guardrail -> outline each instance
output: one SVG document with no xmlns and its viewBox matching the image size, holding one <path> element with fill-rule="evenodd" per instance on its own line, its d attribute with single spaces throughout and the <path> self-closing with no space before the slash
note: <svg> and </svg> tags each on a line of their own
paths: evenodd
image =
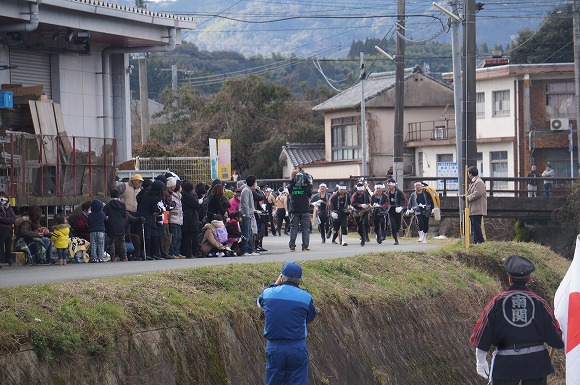
<svg viewBox="0 0 580 385">
<path fill-rule="evenodd" d="M 534 193 L 538 196 L 545 196 L 547 191 L 544 188 L 544 182 L 552 182 L 551 196 L 558 196 L 562 197 L 567 195 L 569 190 L 578 179 L 576 178 L 534 178 L 538 186 L 538 191 L 534 192 L 528 190 L 528 182 L 531 178 L 523 177 L 481 177 L 486 185 L 486 189 L 489 197 L 526 197 Z M 436 189 L 441 196 L 458 196 L 457 177 L 428 177 L 404 176 L 404 185 L 402 189 L 407 195 L 414 190 L 413 186 L 416 181 L 421 181 L 430 185 Z M 346 178 L 332 178 L 318 179 L 313 182 L 315 189 L 322 183 L 326 184 L 331 191 L 338 184 L 345 184 L 348 189 L 353 189 L 361 176 L 350 176 Z M 290 181 L 287 179 L 262 179 L 257 182 L 265 181 L 274 189 L 282 188 Z M 386 177 L 368 177 L 364 178 L 369 182 L 371 188 L 376 184 L 385 182 Z M 236 182 L 225 182 L 235 189 Z"/>
</svg>

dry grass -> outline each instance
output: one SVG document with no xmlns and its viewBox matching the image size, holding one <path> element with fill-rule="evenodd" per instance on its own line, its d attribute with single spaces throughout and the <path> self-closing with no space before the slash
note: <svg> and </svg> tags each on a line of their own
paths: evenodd
<svg viewBox="0 0 580 385">
<path fill-rule="evenodd" d="M 281 267 L 280 263 L 236 264 L 85 281 L 1 289 L 0 318 L 0 349 L 6 351 L 18 350 L 22 344 L 32 343 L 37 352 L 46 357 L 78 354 L 106 357 L 121 337 L 145 329 L 168 328 L 185 328 L 199 321 L 221 317 L 227 317 L 243 312 L 259 318 L 260 312 L 255 306 L 255 299 L 265 285 L 270 284 L 277 276 Z M 468 285 L 481 292 L 497 291 L 502 258 L 516 253 L 530 257 L 539 267 L 532 286 L 542 294 L 552 296 L 569 263 L 543 247 L 532 244 L 491 242 L 464 250 L 456 244 L 449 245 L 440 250 L 427 253 L 383 253 L 342 259 L 304 262 L 304 287 L 310 291 L 319 305 L 346 304 L 399 301 L 420 297 L 436 297 L 464 289 Z"/>
</svg>

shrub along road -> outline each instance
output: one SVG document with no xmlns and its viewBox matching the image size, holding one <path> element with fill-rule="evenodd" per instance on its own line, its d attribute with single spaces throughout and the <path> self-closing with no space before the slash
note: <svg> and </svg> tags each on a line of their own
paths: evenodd
<svg viewBox="0 0 580 385">
<path fill-rule="evenodd" d="M 353 236 L 348 238 L 349 246 L 343 246 L 332 244 L 329 240 L 323 245 L 317 232 L 311 235 L 310 251 L 302 252 L 300 244 L 301 240 L 300 234 L 298 235 L 296 252 L 290 252 L 288 244 L 289 236 L 270 236 L 264 238 L 264 246 L 268 251 L 262 252 L 260 256 L 253 256 L 164 260 L 158 261 L 141 261 L 94 264 L 80 264 L 72 263 L 65 266 L 52 265 L 42 266 L 9 267 L 5 266 L 0 270 L 0 287 L 11 287 L 100 278 L 124 275 L 139 274 L 152 272 L 223 264 L 238 263 L 283 262 L 290 260 L 299 261 L 328 259 L 348 257 L 366 253 L 392 252 L 425 251 L 440 247 L 443 243 L 432 241 L 426 244 L 417 243 L 416 238 L 400 240 L 400 245 L 394 246 L 392 239 L 388 238 L 380 245 L 373 239 L 362 248 L 359 244 L 359 240 Z"/>
</svg>

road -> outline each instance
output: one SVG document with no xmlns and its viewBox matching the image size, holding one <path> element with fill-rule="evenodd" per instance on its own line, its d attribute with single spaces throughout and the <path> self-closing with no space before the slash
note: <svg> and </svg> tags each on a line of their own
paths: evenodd
<svg viewBox="0 0 580 385">
<path fill-rule="evenodd" d="M 343 246 L 332 244 L 329 240 L 323 245 L 317 232 L 311 236 L 310 251 L 300 252 L 300 233 L 297 242 L 297 252 L 291 252 L 288 245 L 289 237 L 284 235 L 280 237 L 276 236 L 265 237 L 263 243 L 268 252 L 262 252 L 260 256 L 252 256 L 216 258 L 181 259 L 154 261 L 142 261 L 95 264 L 69 264 L 65 266 L 52 265 L 44 266 L 3 266 L 0 270 L 0 288 L 32 285 L 118 276 L 215 265 L 235 263 L 252 263 L 318 260 L 353 256 L 366 253 L 392 251 L 415 251 L 420 252 L 440 247 L 441 243 L 417 243 L 415 239 L 400 240 L 400 245 L 394 246 L 392 239 L 387 239 L 380 245 L 373 240 L 362 248 L 359 244 L 358 238 L 348 237 L 349 246 Z"/>
</svg>

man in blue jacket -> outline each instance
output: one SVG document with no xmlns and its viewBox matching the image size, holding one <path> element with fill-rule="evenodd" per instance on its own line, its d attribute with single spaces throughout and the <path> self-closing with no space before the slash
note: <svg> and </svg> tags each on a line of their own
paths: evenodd
<svg viewBox="0 0 580 385">
<path fill-rule="evenodd" d="M 267 340 L 266 353 L 267 357 L 266 370 L 266 385 L 308 385 L 308 352 L 306 342 L 307 331 L 306 324 L 314 320 L 317 313 L 313 303 L 312 296 L 306 291 L 299 288 L 303 271 L 299 264 L 292 262 L 287 262 L 283 267 L 280 275 L 275 283 L 266 288 L 257 300 L 258 306 L 263 309 L 265 315 L 264 336 Z"/>
</svg>

